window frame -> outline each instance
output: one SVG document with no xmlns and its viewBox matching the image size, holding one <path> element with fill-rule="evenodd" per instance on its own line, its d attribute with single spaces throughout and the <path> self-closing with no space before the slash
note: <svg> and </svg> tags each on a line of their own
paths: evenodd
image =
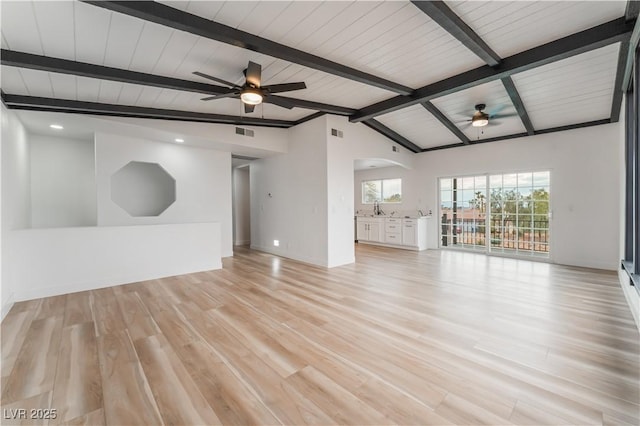
<svg viewBox="0 0 640 426">
<path fill-rule="evenodd" d="M 621 262 L 621 267 L 629 276 L 631 284 L 640 295 L 640 119 L 638 115 L 640 111 L 640 44 L 629 47 L 634 50 L 633 69 L 630 87 L 626 93 L 625 130 L 625 221 L 624 225 L 625 235 L 623 258 Z"/>
<path fill-rule="evenodd" d="M 553 185 L 553 168 L 548 168 L 531 170 L 513 170 L 481 173 L 470 175 L 463 175 L 441 176 L 437 178 L 438 210 L 438 244 L 439 248 L 455 250 L 467 250 L 467 245 L 471 251 L 479 251 L 493 256 L 519 258 L 547 262 L 553 262 L 552 240 L 553 230 L 551 189 Z M 505 175 L 516 175 L 513 189 L 517 191 L 521 188 L 529 188 L 529 186 L 520 186 L 518 174 L 531 174 L 532 182 L 531 187 L 532 191 L 536 188 L 534 173 L 548 173 L 548 181 L 545 187 L 548 191 L 548 200 L 544 200 L 548 205 L 548 212 L 544 215 L 529 214 L 530 218 L 541 217 L 546 217 L 547 228 L 537 228 L 531 223 L 527 228 L 533 236 L 537 230 L 546 232 L 546 238 L 544 242 L 537 242 L 538 246 L 543 245 L 548 249 L 544 251 L 538 251 L 534 249 L 536 244 L 535 239 L 530 240 L 532 249 L 516 248 L 510 253 L 492 246 L 492 222 L 496 214 L 491 212 L 491 191 L 497 184 L 492 182 L 492 177 L 500 176 L 499 190 L 512 189 L 511 185 L 504 187 L 503 179 Z M 484 194 L 486 201 L 486 209 L 484 215 L 485 243 L 482 249 L 476 244 L 452 243 L 457 240 L 453 237 L 458 233 L 448 233 L 452 225 L 448 225 L 446 237 L 448 241 L 451 236 L 452 244 L 443 244 L 443 233 L 445 229 L 442 223 L 442 212 L 443 198 L 442 181 L 446 180 L 470 178 L 478 178 L 482 176 L 485 180 Z M 508 240 L 503 238 L 502 241 L 516 242 L 525 241 L 520 239 Z M 458 186 L 457 191 L 463 191 L 462 186 Z M 453 192 L 455 184 L 448 191 Z M 512 229 L 518 229 L 515 222 Z M 464 204 L 464 199 L 457 201 Z M 502 217 L 503 213 L 496 215 Z M 474 193 L 476 187 L 474 182 Z"/>
<path fill-rule="evenodd" d="M 387 178 L 371 179 L 361 180 L 361 204 L 366 205 L 373 205 L 376 201 L 380 204 L 402 204 L 402 178 L 398 177 L 396 178 Z M 398 180 L 400 183 L 400 201 L 384 201 L 384 181 L 393 181 Z M 380 182 L 380 199 L 376 200 L 370 202 L 365 200 L 365 192 L 364 187 L 367 182 Z"/>
</svg>

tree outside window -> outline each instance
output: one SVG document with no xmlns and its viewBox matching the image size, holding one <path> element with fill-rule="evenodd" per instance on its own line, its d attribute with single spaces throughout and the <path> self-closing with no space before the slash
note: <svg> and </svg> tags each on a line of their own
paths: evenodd
<svg viewBox="0 0 640 426">
<path fill-rule="evenodd" d="M 384 203 L 399 203 L 402 201 L 401 178 L 395 179 L 384 179 L 364 181 L 362 183 L 362 204 L 372 204 L 377 201 Z"/>
</svg>

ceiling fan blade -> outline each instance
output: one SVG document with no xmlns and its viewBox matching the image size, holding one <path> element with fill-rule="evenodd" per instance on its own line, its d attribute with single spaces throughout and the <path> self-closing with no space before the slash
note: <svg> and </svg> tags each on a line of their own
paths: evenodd
<svg viewBox="0 0 640 426">
<path fill-rule="evenodd" d="M 233 83 L 206 74 L 196 71 L 192 73 L 198 76 L 212 80 L 226 85 L 232 88 L 238 88 L 238 86 Z"/>
<path fill-rule="evenodd" d="M 490 120 L 488 124 L 489 125 L 491 126 L 498 125 L 504 124 L 500 121 L 494 120 Z"/>
<path fill-rule="evenodd" d="M 247 69 L 245 70 L 245 74 L 247 83 L 252 85 L 256 87 L 260 87 L 261 81 L 261 65 L 253 62 L 249 61 Z"/>
<path fill-rule="evenodd" d="M 268 96 L 265 98 L 265 102 L 289 109 L 291 109 L 296 106 L 295 105 L 295 104 L 286 98 L 278 96 Z"/>
<path fill-rule="evenodd" d="M 263 86 L 262 88 L 269 91 L 271 93 L 277 93 L 282 92 L 299 90 L 306 89 L 306 84 L 303 82 L 296 82 L 294 83 L 275 84 L 273 85 Z"/>
<path fill-rule="evenodd" d="M 250 113 L 254 112 L 255 106 L 256 105 L 244 104 L 244 112 L 246 113 Z"/>
<path fill-rule="evenodd" d="M 203 98 L 200 100 L 205 101 L 207 101 L 212 100 L 226 98 L 235 97 L 239 96 L 237 92 L 229 92 L 231 93 L 220 94 L 208 97 Z"/>
<path fill-rule="evenodd" d="M 516 113 L 510 113 L 508 114 L 499 114 L 490 116 L 490 118 L 500 118 L 515 117 L 519 115 Z"/>
<path fill-rule="evenodd" d="M 493 108 L 488 112 L 489 117 L 491 118 L 495 116 L 507 106 L 504 104 L 500 104 Z"/>
</svg>

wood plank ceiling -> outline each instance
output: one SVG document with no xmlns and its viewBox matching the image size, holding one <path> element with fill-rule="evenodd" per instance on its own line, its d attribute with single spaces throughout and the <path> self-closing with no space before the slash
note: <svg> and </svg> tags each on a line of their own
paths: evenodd
<svg viewBox="0 0 640 426">
<path fill-rule="evenodd" d="M 354 123 L 360 121 L 413 151 L 429 150 L 618 120 L 620 94 L 627 83 L 622 77 L 630 35 L 636 28 L 637 6 L 627 1 L 525 1 L 503 2 L 479 1 L 414 2 L 284 1 L 191 1 L 149 2 L 1 1 L 2 99 L 9 108 L 92 113 L 134 117 L 177 118 L 188 120 L 288 127 L 321 113 L 347 114 Z M 226 98 L 203 103 L 201 97 L 229 90 L 191 73 L 197 70 L 240 85 L 244 80 L 242 73 L 249 60 L 262 64 L 264 85 L 304 80 L 308 89 L 281 94 L 294 100 L 295 108 L 287 109 L 266 102 L 246 114 L 239 99 Z M 487 105 L 485 112 L 505 115 L 479 130 L 470 126 L 469 120 L 479 102 Z"/>
</svg>

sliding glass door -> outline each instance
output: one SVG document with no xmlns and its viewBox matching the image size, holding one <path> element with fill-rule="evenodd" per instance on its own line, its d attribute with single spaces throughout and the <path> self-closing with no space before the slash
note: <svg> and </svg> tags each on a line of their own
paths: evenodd
<svg viewBox="0 0 640 426">
<path fill-rule="evenodd" d="M 440 203 L 440 246 L 444 248 L 458 248 L 485 251 L 510 255 L 548 257 L 550 236 L 550 175 L 549 171 L 515 173 L 443 178 L 439 180 Z"/>
<path fill-rule="evenodd" d="M 486 176 L 482 176 L 459 177 L 440 179 L 440 219 L 441 247 L 456 247 L 475 250 L 486 250 Z"/>
</svg>

